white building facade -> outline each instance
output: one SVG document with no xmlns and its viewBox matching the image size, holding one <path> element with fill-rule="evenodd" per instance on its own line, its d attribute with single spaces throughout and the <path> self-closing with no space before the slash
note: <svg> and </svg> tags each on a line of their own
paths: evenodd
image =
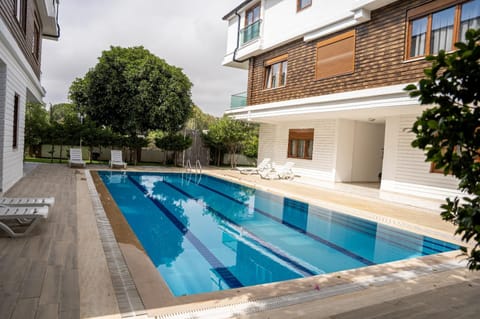
<svg viewBox="0 0 480 319">
<path fill-rule="evenodd" d="M 225 113 L 237 119 L 260 123 L 259 160 L 268 157 L 280 164 L 289 161 L 295 162 L 295 174 L 329 182 L 380 182 L 380 190 L 439 199 L 458 194 L 457 180 L 436 171 L 425 159 L 423 152 L 410 146 L 414 137 L 410 130 L 414 121 L 424 108 L 404 91 L 406 85 L 418 82 L 423 76 L 423 69 L 429 66 L 424 57 L 442 50 L 454 50 L 453 43 L 462 39 L 462 31 L 477 26 L 480 21 L 480 1 L 430 0 L 403 1 L 385 0 L 342 0 L 334 1 L 306 0 L 254 0 L 243 2 L 224 17 L 228 24 L 228 40 L 223 65 L 248 70 L 248 84 L 245 104 L 237 103 Z"/>
<path fill-rule="evenodd" d="M 0 4 L 0 191 L 4 192 L 16 183 L 23 175 L 24 132 L 25 120 L 25 107 L 27 102 L 41 102 L 45 92 L 41 84 L 41 44 L 43 38 L 54 39 L 59 38 L 58 15 L 58 0 L 2 0 Z"/>
</svg>

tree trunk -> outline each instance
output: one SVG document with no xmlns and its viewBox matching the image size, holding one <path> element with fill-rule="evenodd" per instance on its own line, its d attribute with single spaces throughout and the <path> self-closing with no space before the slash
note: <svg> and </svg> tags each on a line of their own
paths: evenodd
<svg viewBox="0 0 480 319">
<path fill-rule="evenodd" d="M 134 164 L 141 162 L 142 148 L 143 147 L 137 147 L 136 150 L 136 163 Z"/>
</svg>

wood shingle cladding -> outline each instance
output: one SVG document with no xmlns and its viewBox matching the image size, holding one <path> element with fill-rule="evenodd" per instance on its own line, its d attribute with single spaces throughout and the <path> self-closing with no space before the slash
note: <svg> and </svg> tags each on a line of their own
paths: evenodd
<svg viewBox="0 0 480 319">
<path fill-rule="evenodd" d="M 358 90 L 398 84 L 413 83 L 423 78 L 423 69 L 430 65 L 422 58 L 406 62 L 405 58 L 407 27 L 406 13 L 411 9 L 431 1 L 426 0 L 417 0 L 415 1 L 398 1 L 377 10 L 371 12 L 371 20 L 354 28 L 355 36 L 354 42 L 355 54 L 353 72 L 317 79 L 316 74 L 316 64 L 317 46 L 321 42 L 348 32 L 348 28 L 339 32 L 310 42 L 305 42 L 301 39 L 293 41 L 276 49 L 250 59 L 248 86 L 248 105 L 267 103 Z M 272 90 L 265 89 L 265 61 L 288 54 L 288 74 L 285 86 Z"/>
<path fill-rule="evenodd" d="M 35 0 L 26 0 L 20 1 L 25 11 L 25 21 L 19 22 L 17 18 L 17 0 L 0 0 L 0 17 L 7 26 L 10 32 L 15 39 L 19 47 L 32 68 L 37 77 L 40 78 L 41 50 L 42 43 L 41 39 L 42 29 L 42 25 L 40 19 L 36 19 L 37 6 Z M 35 40 L 35 28 L 37 28 L 38 41 Z M 36 52 L 38 53 L 38 57 L 34 57 Z M 37 48 L 33 48 L 34 44 L 36 44 Z"/>
</svg>

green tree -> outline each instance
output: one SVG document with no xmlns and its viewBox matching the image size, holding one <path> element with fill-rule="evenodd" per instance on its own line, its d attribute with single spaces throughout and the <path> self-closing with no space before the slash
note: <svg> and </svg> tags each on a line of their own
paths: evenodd
<svg viewBox="0 0 480 319">
<path fill-rule="evenodd" d="M 26 107 L 25 120 L 25 143 L 27 151 L 29 156 L 33 156 L 34 154 L 39 155 L 40 151 L 39 148 L 44 141 L 49 125 L 49 114 L 44 105 L 37 103 L 27 103 Z"/>
<path fill-rule="evenodd" d="M 259 132 L 259 128 L 258 124 L 250 123 L 249 123 L 247 132 L 246 133 L 246 137 L 243 143 L 242 153 L 247 157 L 256 158 L 258 157 L 258 150 Z"/>
<path fill-rule="evenodd" d="M 76 79 L 70 88 L 70 98 L 77 105 L 89 116 L 99 124 L 111 127 L 113 131 L 127 136 L 130 140 L 129 146 L 138 148 L 143 140 L 138 136 L 146 136 L 149 130 L 160 130 L 168 132 L 177 132 L 184 124 L 192 111 L 191 90 L 192 84 L 180 68 L 172 66 L 142 47 L 125 48 L 117 47 L 112 47 L 107 51 L 103 52 L 96 66 L 87 73 L 83 79 Z"/>
<path fill-rule="evenodd" d="M 203 131 L 203 130 L 207 130 L 210 126 L 211 125 L 215 123 L 216 119 L 214 116 L 203 112 L 198 106 L 193 105 L 192 111 L 191 115 L 186 124 L 187 129 Z"/>
<path fill-rule="evenodd" d="M 161 137 L 157 137 L 155 140 L 155 144 L 157 147 L 166 151 L 173 151 L 174 155 L 173 162 L 175 166 L 177 165 L 176 161 L 177 157 L 177 153 L 187 149 L 192 145 L 192 141 L 191 137 L 187 136 L 183 136 L 182 134 L 177 133 L 175 134 L 167 134 Z"/>
<path fill-rule="evenodd" d="M 478 106 L 480 95 L 480 30 L 469 30 L 466 34 L 467 43 L 455 43 L 457 50 L 451 54 L 447 54 L 443 51 L 439 52 L 437 56 L 430 56 L 426 59 L 432 62 L 432 67 L 424 70 L 426 78 L 421 80 L 417 85 L 409 85 L 406 89 L 412 97 L 418 97 L 421 104 L 434 105 L 419 116 L 411 129 L 417 135 L 411 146 L 426 150 L 426 161 L 434 162 L 435 168 L 443 169 L 444 175 L 451 174 L 459 180 L 459 189 L 466 194 L 463 198 L 446 199 L 446 204 L 442 205 L 442 218 L 456 225 L 456 234 L 462 235 L 462 240 L 473 243 L 473 249 L 464 248 L 464 253 L 468 255 L 469 268 L 473 270 L 480 270 L 480 110 Z"/>
<path fill-rule="evenodd" d="M 232 168 L 236 166 L 236 155 L 241 149 L 245 140 L 248 135 L 248 124 L 241 121 L 234 120 L 227 116 L 224 116 L 209 127 L 208 133 L 204 136 L 205 144 L 218 150 L 217 164 L 220 164 L 221 149 L 226 149 L 231 155 L 230 163 Z"/>
</svg>

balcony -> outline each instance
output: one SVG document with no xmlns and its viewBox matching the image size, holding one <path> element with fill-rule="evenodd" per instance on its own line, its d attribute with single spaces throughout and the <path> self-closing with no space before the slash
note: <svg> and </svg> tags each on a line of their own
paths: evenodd
<svg viewBox="0 0 480 319">
<path fill-rule="evenodd" d="M 239 33 L 240 41 L 240 45 L 243 45 L 251 41 L 256 39 L 260 37 L 260 32 L 261 20 L 259 20 L 255 22 L 240 30 Z"/>
<path fill-rule="evenodd" d="M 247 105 L 247 92 L 243 92 L 241 93 L 235 94 L 231 96 L 231 106 L 230 104 L 231 109 L 234 109 L 244 107 Z"/>
</svg>

